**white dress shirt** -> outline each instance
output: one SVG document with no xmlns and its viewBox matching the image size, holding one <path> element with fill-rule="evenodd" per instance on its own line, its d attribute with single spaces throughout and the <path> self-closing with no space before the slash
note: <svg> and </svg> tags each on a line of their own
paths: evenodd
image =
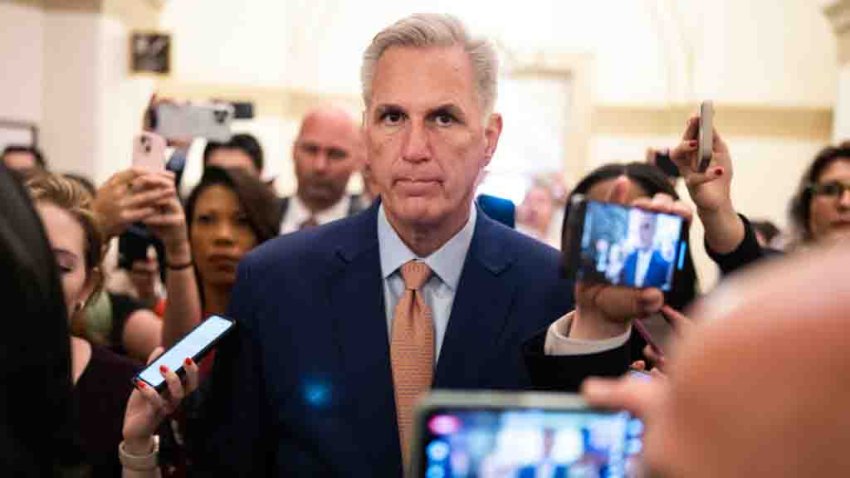
<svg viewBox="0 0 850 478">
<path fill-rule="evenodd" d="M 400 272 L 400 266 L 411 260 L 419 260 L 426 263 L 433 273 L 422 289 L 423 298 L 431 310 L 434 323 L 435 366 L 438 360 L 451 312 L 454 299 L 474 232 L 477 213 L 476 207 L 472 207 L 469 219 L 462 229 L 437 250 L 427 257 L 419 257 L 407 247 L 387 220 L 384 206 L 380 205 L 377 224 L 380 260 L 383 282 L 385 310 L 389 338 L 393 335 L 391 330 L 396 306 L 404 290 L 404 284 Z M 601 341 L 587 341 L 568 338 L 570 319 L 568 314 L 553 322 L 547 332 L 544 348 L 546 355 L 577 355 L 593 353 L 620 347 L 628 340 L 630 331 L 618 337 Z"/>
<path fill-rule="evenodd" d="M 329 208 L 313 214 L 298 196 L 294 195 L 289 198 L 288 203 L 287 210 L 282 219 L 280 229 L 280 234 L 286 234 L 298 231 L 303 223 L 313 216 L 319 226 L 346 217 L 350 209 L 352 197 L 346 193 L 339 201 Z"/>
<path fill-rule="evenodd" d="M 636 287 L 642 287 L 646 277 L 653 253 L 652 249 L 648 250 L 638 250 L 634 282 Z"/>
</svg>

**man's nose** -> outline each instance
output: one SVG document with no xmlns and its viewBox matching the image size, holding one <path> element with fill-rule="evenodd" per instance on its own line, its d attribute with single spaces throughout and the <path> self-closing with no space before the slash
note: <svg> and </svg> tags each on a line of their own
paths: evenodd
<svg viewBox="0 0 850 478">
<path fill-rule="evenodd" d="M 402 158 L 407 161 L 416 162 L 420 162 L 428 159 L 430 155 L 428 133 L 424 124 L 416 121 L 411 121 L 405 137 L 405 141 L 402 153 Z"/>
<path fill-rule="evenodd" d="M 314 171 L 321 173 L 325 172 L 329 168 L 329 163 L 327 151 L 322 149 L 314 156 L 313 161 L 313 167 Z"/>
<path fill-rule="evenodd" d="M 843 209 L 850 209 L 850 188 L 845 187 L 842 191 L 839 197 L 839 206 Z"/>
</svg>

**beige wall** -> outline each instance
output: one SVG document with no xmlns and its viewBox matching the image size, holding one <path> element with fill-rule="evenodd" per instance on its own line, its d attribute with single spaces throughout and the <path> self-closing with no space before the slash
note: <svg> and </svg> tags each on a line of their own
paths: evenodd
<svg viewBox="0 0 850 478">
<path fill-rule="evenodd" d="M 0 62 L 3 66 L 3 73 L 0 77 L 0 118 L 39 122 L 42 117 L 42 103 L 43 60 L 44 14 L 42 10 L 12 3 L 0 3 Z"/>
</svg>

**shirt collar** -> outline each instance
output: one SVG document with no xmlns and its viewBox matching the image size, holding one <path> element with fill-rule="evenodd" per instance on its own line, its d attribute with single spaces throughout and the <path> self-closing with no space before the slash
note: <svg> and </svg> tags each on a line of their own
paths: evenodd
<svg viewBox="0 0 850 478">
<path fill-rule="evenodd" d="M 434 273 L 452 290 L 456 290 L 473 235 L 477 216 L 476 206 L 472 205 L 469 218 L 464 227 L 435 252 L 424 258 L 418 256 L 407 247 L 390 224 L 387 217 L 382 203 L 378 212 L 378 238 L 382 275 L 385 280 L 398 270 L 402 265 L 411 260 L 417 259 L 425 262 Z"/>
<path fill-rule="evenodd" d="M 335 220 L 345 217 L 350 207 L 351 195 L 345 194 L 340 200 L 329 208 L 318 212 L 312 215 L 318 224 L 322 225 Z M 311 217 L 310 211 L 296 193 L 295 195 L 291 196 L 289 208 L 291 209 L 291 217 L 294 223 L 299 225 Z"/>
</svg>

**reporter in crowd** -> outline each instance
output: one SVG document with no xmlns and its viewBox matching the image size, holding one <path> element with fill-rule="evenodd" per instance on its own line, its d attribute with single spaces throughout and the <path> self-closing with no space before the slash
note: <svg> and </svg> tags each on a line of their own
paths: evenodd
<svg viewBox="0 0 850 478">
<path fill-rule="evenodd" d="M 35 146 L 12 145 L 5 147 L 0 157 L 0 162 L 7 168 L 15 174 L 21 177 L 27 177 L 38 172 L 47 170 L 47 164 L 41 151 Z"/>
<path fill-rule="evenodd" d="M 256 178 L 241 169 L 224 169 L 213 166 L 206 168 L 199 184 L 193 189 L 186 202 L 187 227 L 202 305 L 202 317 L 217 314 L 224 314 L 228 308 L 239 262 L 252 249 L 277 235 L 278 203 L 273 194 Z M 195 324 L 187 324 L 185 333 Z"/>
<path fill-rule="evenodd" d="M 623 164 L 610 164 L 599 167 L 581 179 L 569 194 L 565 208 L 561 234 L 562 238 L 567 236 L 567 226 L 571 211 L 572 202 L 579 194 L 591 200 L 602 201 L 609 195 L 613 186 L 619 177 L 625 177 L 629 184 L 626 201 L 631 202 L 639 198 L 652 198 L 659 194 L 666 195 L 678 201 L 678 195 L 667 177 L 657 167 L 644 163 L 634 162 Z M 666 303 L 674 309 L 682 310 L 696 298 L 699 292 L 699 287 L 688 235 L 684 237 L 687 245 L 682 269 L 677 271 L 672 290 L 666 293 Z M 671 331 L 668 321 L 659 312 L 642 319 L 653 337 L 663 346 L 667 341 Z M 634 360 L 641 360 L 645 341 L 636 334 L 633 338 L 631 355 Z"/>
<path fill-rule="evenodd" d="M 4 304 L 3 332 L 0 336 L 0 416 L 0 475 L 41 477 L 56 474 L 69 460 L 70 436 L 63 427 L 71 410 L 71 366 L 68 315 L 56 262 L 39 219 L 21 183 L 4 165 L 0 163 L 0 288 L 11 300 Z"/>
<path fill-rule="evenodd" d="M 95 476 L 115 476 L 120 470 L 116 449 L 120 441 L 124 407 L 132 390 L 131 379 L 138 370 L 137 363 L 93 345 L 81 338 L 70 336 L 72 400 L 69 428 L 73 433 L 75 449 L 73 461 L 81 463 Z M 100 261 L 102 256 L 103 238 L 91 206 L 92 196 L 76 182 L 60 176 L 46 174 L 30 179 L 27 186 L 42 222 L 59 268 L 68 320 L 81 312 L 100 286 Z"/>
<path fill-rule="evenodd" d="M 844 142 L 837 146 L 830 146 L 823 149 L 818 153 L 802 177 L 796 193 L 791 202 L 790 215 L 797 237 L 796 247 L 806 247 L 817 243 L 840 241 L 850 237 L 850 142 Z"/>
<path fill-rule="evenodd" d="M 283 198 L 281 205 L 280 234 L 286 234 L 305 228 L 318 226 L 352 215 L 361 210 L 363 204 L 358 196 L 347 195 L 346 190 L 351 174 L 363 166 L 365 152 L 360 128 L 347 112 L 337 107 L 323 106 L 309 111 L 304 117 L 292 148 L 293 160 L 297 185 L 296 194 Z"/>
<path fill-rule="evenodd" d="M 225 142 L 207 141 L 203 153 L 203 167 L 236 168 L 241 169 L 258 179 L 262 177 L 264 170 L 264 163 L 263 150 L 258 140 L 252 135 L 244 133 L 233 134 L 230 140 Z"/>
<path fill-rule="evenodd" d="M 646 381 L 629 378 L 618 380 L 590 379 L 583 386 L 584 397 L 593 406 L 627 409 L 645 420 L 644 456 L 651 476 L 722 477 L 757 477 L 844 476 L 850 472 L 850 457 L 845 450 L 850 438 L 850 413 L 845 405 L 850 398 L 850 337 L 847 332 L 847 313 L 850 295 L 850 252 L 846 247 L 825 250 L 796 254 L 786 260 L 770 262 L 723 284 L 692 312 L 699 324 L 686 332 L 670 353 L 668 376 Z"/>
</svg>

